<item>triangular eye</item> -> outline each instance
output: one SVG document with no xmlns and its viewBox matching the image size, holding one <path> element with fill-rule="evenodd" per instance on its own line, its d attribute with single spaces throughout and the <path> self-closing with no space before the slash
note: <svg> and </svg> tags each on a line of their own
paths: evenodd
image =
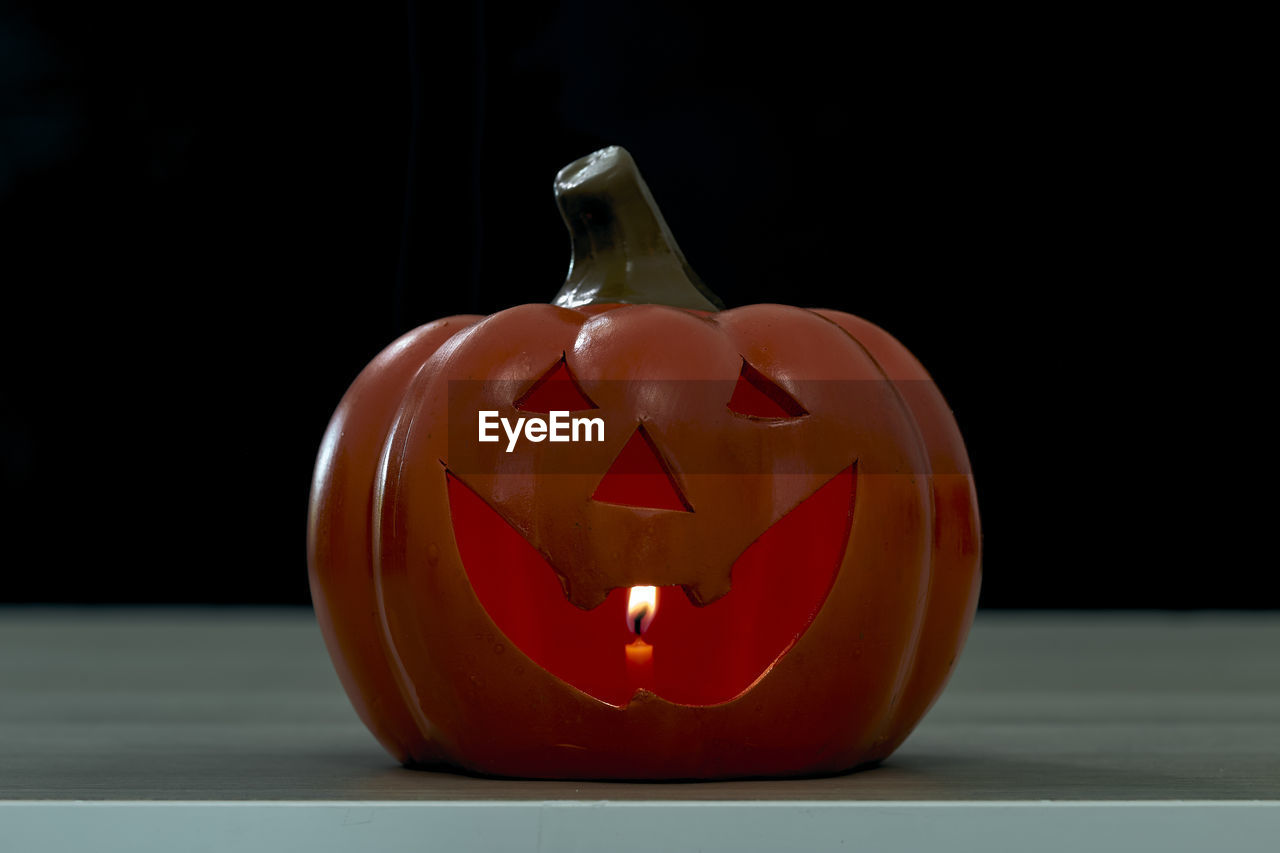
<svg viewBox="0 0 1280 853">
<path fill-rule="evenodd" d="M 515 408 L 522 411 L 541 413 L 549 413 L 553 411 L 577 411 L 598 408 L 595 404 L 585 395 L 570 372 L 563 356 L 560 360 L 529 388 L 514 404 Z"/>
<path fill-rule="evenodd" d="M 790 394 L 765 376 L 749 364 L 744 359 L 741 372 L 728 406 L 730 410 L 738 414 L 753 417 L 770 419 L 793 418 L 809 414 Z"/>
</svg>

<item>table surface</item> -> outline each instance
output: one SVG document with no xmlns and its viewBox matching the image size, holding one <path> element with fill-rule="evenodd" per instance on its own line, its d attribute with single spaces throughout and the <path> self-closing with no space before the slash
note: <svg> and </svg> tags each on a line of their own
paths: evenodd
<svg viewBox="0 0 1280 853">
<path fill-rule="evenodd" d="M 336 678 L 310 610 L 133 608 L 123 609 L 0 607 L 0 800 L 335 801 L 568 801 L 1089 801 L 1280 800 L 1280 613 L 980 613 L 954 678 L 939 702 L 901 749 L 879 768 L 822 779 L 696 783 L 590 783 L 499 780 L 403 769 L 384 753 L 353 712 Z"/>
</svg>

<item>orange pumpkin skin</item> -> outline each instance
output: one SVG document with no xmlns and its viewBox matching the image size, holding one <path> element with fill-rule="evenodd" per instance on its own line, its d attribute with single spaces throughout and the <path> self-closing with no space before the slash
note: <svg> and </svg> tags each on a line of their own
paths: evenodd
<svg viewBox="0 0 1280 853">
<path fill-rule="evenodd" d="M 951 412 L 919 363 L 890 335 L 863 319 L 833 311 L 760 304 L 712 314 L 658 305 L 524 305 L 489 316 L 452 316 L 424 326 L 397 340 L 360 374 L 340 404 L 322 441 L 312 489 L 308 537 L 310 581 L 318 620 L 345 689 L 363 721 L 398 762 L 419 766 L 452 766 L 483 774 L 544 778 L 702 779 L 834 773 L 884 759 L 901 743 L 939 695 L 961 649 L 975 610 L 980 578 L 980 539 L 976 500 L 967 455 Z M 590 505 L 591 478 L 566 476 L 543 481 L 517 472 L 546 444 L 495 457 L 508 470 L 473 476 L 467 483 L 564 572 L 575 604 L 590 607 L 611 586 L 693 584 L 712 598 L 731 588 L 730 566 L 736 553 L 851 461 L 858 471 L 848 536 L 830 591 L 805 631 L 747 690 L 717 705 L 679 704 L 643 691 L 622 707 L 602 701 L 554 676 L 504 636 L 474 592 L 457 543 L 448 496 L 450 381 L 535 380 L 561 357 L 588 397 L 608 397 L 608 382 L 696 380 L 734 384 L 744 360 L 800 399 L 809 414 L 790 432 L 720 417 L 724 405 L 653 400 L 600 405 L 608 425 L 645 423 L 661 441 L 666 461 L 695 508 L 692 514 L 598 511 Z M 810 462 L 812 470 L 740 488 L 732 475 L 734 458 L 760 452 Z M 609 542 L 635 542 L 643 529 L 644 559 L 601 561 Z M 632 430 L 616 427 L 593 453 L 616 455 Z M 839 392 L 850 382 L 863 383 L 855 404 Z M 694 452 L 722 455 L 700 467 L 689 464 Z M 486 402 L 509 415 L 510 401 Z M 719 437 L 714 446 L 696 442 L 708 434 Z"/>
</svg>

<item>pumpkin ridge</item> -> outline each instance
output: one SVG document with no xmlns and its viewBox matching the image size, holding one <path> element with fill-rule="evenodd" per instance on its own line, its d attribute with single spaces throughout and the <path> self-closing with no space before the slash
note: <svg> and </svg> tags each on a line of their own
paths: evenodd
<svg viewBox="0 0 1280 853">
<path fill-rule="evenodd" d="M 378 630 L 372 586 L 371 515 L 375 496 L 373 478 L 403 390 L 410 383 L 422 361 L 435 352 L 443 342 L 482 319 L 476 315 L 462 315 L 438 319 L 397 337 L 358 375 L 338 405 L 319 448 L 310 498 L 307 544 L 308 568 L 319 627 L 340 679 L 358 714 L 381 744 L 400 760 L 430 750 L 402 698 Z"/>
<path fill-rule="evenodd" d="M 407 409 L 418 396 L 412 392 L 418 385 L 426 382 L 422 378 L 440 350 L 436 350 L 419 368 L 407 387 L 383 444 L 383 449 L 373 483 L 374 495 L 373 515 L 371 520 L 374 596 L 377 607 L 379 634 L 385 656 L 401 697 L 423 741 L 429 745 L 440 744 L 439 732 L 432 736 L 433 727 L 416 697 L 416 690 L 395 642 L 389 621 L 383 580 L 384 528 L 389 505 L 394 529 L 394 516 L 398 502 L 393 494 L 388 502 L 387 488 L 392 456 L 398 455 L 396 492 L 405 463 L 404 452 L 405 440 L 421 407 L 415 407 L 403 431 L 401 425 Z M 411 756 L 418 761 L 423 760 L 418 756 Z"/>
<path fill-rule="evenodd" d="M 929 536 L 936 544 L 940 520 L 949 526 L 972 526 L 976 541 L 973 558 L 954 562 L 948 560 L 946 566 L 960 581 L 964 581 L 963 573 L 968 573 L 970 579 L 962 585 L 969 589 L 968 597 L 958 603 L 956 609 L 940 611 L 934 605 L 944 606 L 951 598 L 937 599 L 935 593 L 941 590 L 956 593 L 953 578 L 939 576 L 939 551 L 931 547 L 929 582 L 921 621 L 921 639 L 917 644 L 908 676 L 901 688 L 899 699 L 905 695 L 911 705 L 901 705 L 880 734 L 872 754 L 879 759 L 891 754 L 907 737 L 936 700 L 952 674 L 971 622 L 981 575 L 981 534 L 976 502 L 972 495 L 973 479 L 958 426 L 938 391 L 936 403 L 941 405 L 949 422 L 945 429 L 957 443 L 958 459 L 965 467 L 939 475 L 933 467 L 933 447 L 925 438 L 914 408 L 908 404 L 930 462 L 929 486 L 934 517 Z M 964 518 L 937 515 L 939 504 L 939 477 L 951 478 L 958 473 L 966 479 L 970 493 L 969 516 Z M 959 627 L 959 632 L 949 644 L 950 658 L 941 674 L 927 672 L 929 661 L 919 655 L 924 636 L 937 634 L 945 629 L 939 626 Z M 932 383 L 927 372 L 910 351 L 886 331 L 865 320 L 848 315 L 855 322 L 865 323 L 883 337 L 885 346 L 896 348 L 910 370 L 918 371 L 922 378 Z M 870 353 L 870 348 L 834 317 L 813 311 L 840 328 Z M 908 376 L 901 381 L 915 381 Z"/>
</svg>

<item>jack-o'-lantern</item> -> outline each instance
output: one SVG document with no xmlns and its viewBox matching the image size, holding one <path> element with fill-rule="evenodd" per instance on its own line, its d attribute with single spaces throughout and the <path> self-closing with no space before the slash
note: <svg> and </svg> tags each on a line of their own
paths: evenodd
<svg viewBox="0 0 1280 853">
<path fill-rule="evenodd" d="M 920 364 L 888 333 L 850 314 L 767 304 L 724 310 L 690 270 L 626 151 L 611 147 L 568 166 L 557 177 L 555 192 L 574 244 L 569 277 L 555 302 L 435 321 L 398 339 L 362 372 L 340 404 L 322 443 L 313 483 L 308 542 L 316 614 L 342 681 L 363 721 L 398 761 L 415 766 L 451 766 L 486 774 L 549 778 L 718 778 L 834 772 L 878 761 L 897 748 L 936 698 L 955 662 L 977 604 L 980 541 L 976 502 L 965 449 L 950 411 Z"/>
</svg>

